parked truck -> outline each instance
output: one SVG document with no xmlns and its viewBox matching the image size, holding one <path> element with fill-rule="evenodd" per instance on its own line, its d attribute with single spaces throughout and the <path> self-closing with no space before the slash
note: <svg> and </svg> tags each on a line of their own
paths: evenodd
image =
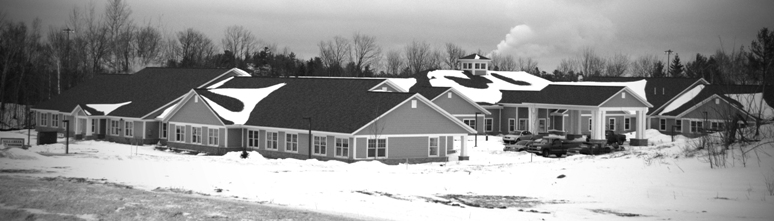
<svg viewBox="0 0 774 221">
<path fill-rule="evenodd" d="M 553 154 L 560 158 L 563 155 L 567 155 L 568 149 L 575 148 L 580 148 L 583 143 L 579 142 L 569 141 L 565 139 L 553 137 L 544 137 L 529 144 L 526 149 L 527 151 L 547 157 Z"/>
<path fill-rule="evenodd" d="M 622 145 L 626 140 L 626 135 L 622 134 L 615 134 L 615 132 L 611 130 L 606 130 L 605 133 L 606 145 Z M 591 134 L 587 137 L 586 141 L 589 142 L 592 136 Z"/>
</svg>

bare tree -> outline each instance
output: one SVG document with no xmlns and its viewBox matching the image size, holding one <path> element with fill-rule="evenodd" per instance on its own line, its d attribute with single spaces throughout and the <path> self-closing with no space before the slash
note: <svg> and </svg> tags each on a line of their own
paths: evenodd
<svg viewBox="0 0 774 221">
<path fill-rule="evenodd" d="M 320 57 L 325 67 L 336 72 L 341 69 L 344 62 L 348 60 L 348 58 L 351 48 L 351 44 L 349 40 L 340 36 L 335 36 L 333 41 L 321 41 L 318 45 L 320 52 Z M 342 73 L 334 73 L 339 75 Z"/>
<path fill-rule="evenodd" d="M 510 55 L 502 55 L 495 53 L 493 53 L 491 57 L 492 61 L 493 68 L 496 70 L 501 71 L 517 71 L 518 67 L 518 66 L 513 56 L 509 54 Z"/>
<path fill-rule="evenodd" d="M 409 70 L 412 75 L 419 73 L 432 67 L 432 63 L 431 65 L 432 60 L 433 52 L 429 44 L 425 42 L 411 41 L 413 42 L 405 47 L 405 56 Z"/>
<path fill-rule="evenodd" d="M 142 66 L 147 66 L 153 63 L 158 62 L 161 56 L 163 48 L 163 41 L 161 33 L 159 30 L 149 24 L 137 30 L 134 46 L 135 46 L 135 53 L 139 61 Z"/>
<path fill-rule="evenodd" d="M 607 76 L 612 76 L 617 77 L 624 76 L 627 72 L 629 65 L 629 59 L 628 55 L 622 54 L 616 54 L 612 56 L 614 57 L 609 58 L 606 63 L 605 74 Z"/>
<path fill-rule="evenodd" d="M 605 60 L 600 57 L 596 53 L 593 48 L 588 47 L 584 48 L 578 58 L 579 62 L 581 66 L 581 70 L 587 77 L 592 76 L 598 76 L 604 73 L 605 65 Z"/>
<path fill-rule="evenodd" d="M 638 77 L 649 77 L 653 76 L 653 72 L 656 62 L 658 62 L 658 58 L 654 55 L 644 55 L 639 57 L 631 63 L 631 72 L 633 76 Z"/>
<path fill-rule="evenodd" d="M 395 76 L 399 76 L 404 68 L 405 66 L 405 62 L 403 57 L 402 59 L 401 51 L 397 50 L 391 50 L 387 52 L 386 57 L 386 67 L 388 75 Z"/>
<path fill-rule="evenodd" d="M 444 64 L 445 62 L 447 68 L 454 70 L 458 70 L 459 66 L 458 59 L 464 56 L 465 56 L 466 52 L 460 47 L 452 43 L 446 43 L 445 45 Z"/>
<path fill-rule="evenodd" d="M 572 73 L 576 73 L 580 72 L 580 65 L 578 59 L 574 59 L 570 58 L 572 59 L 561 59 L 560 63 L 556 69 L 557 70 L 565 74 L 572 72 Z"/>
<path fill-rule="evenodd" d="M 538 62 L 534 60 L 530 57 L 524 58 L 518 57 L 518 62 L 519 70 L 522 71 L 530 73 L 534 75 L 538 74 L 537 68 L 538 64 Z"/>
<path fill-rule="evenodd" d="M 363 76 L 363 67 L 375 66 L 381 58 L 382 50 L 380 46 L 376 44 L 376 38 L 372 36 L 364 35 L 356 32 L 353 36 L 351 55 L 351 59 L 352 59 L 355 66 L 355 70 L 357 71 L 356 76 L 361 77 Z"/>
<path fill-rule="evenodd" d="M 85 41 L 85 45 L 84 49 L 89 60 L 90 66 L 87 78 L 90 78 L 93 74 L 102 72 L 103 69 L 102 62 L 106 57 L 109 45 L 109 40 L 107 36 L 108 30 L 104 23 L 99 22 L 93 3 L 87 3 L 86 8 L 86 13 L 83 18 L 83 25 L 81 29 L 83 33 L 83 37 Z"/>
<path fill-rule="evenodd" d="M 248 30 L 244 29 L 244 27 L 234 25 L 236 26 L 229 26 L 225 31 L 225 35 L 221 42 L 224 50 L 228 50 L 232 52 L 237 62 L 245 60 L 245 56 L 256 50 L 257 41 L 255 36 Z M 238 66 L 238 63 L 233 64 Z"/>
<path fill-rule="evenodd" d="M 211 56 L 214 52 L 214 46 L 211 40 L 202 33 L 191 28 L 189 28 L 178 33 L 178 39 L 179 47 L 178 52 L 181 57 L 180 66 L 183 67 L 197 67 L 204 66 L 207 58 Z"/>
<path fill-rule="evenodd" d="M 106 6 L 105 15 L 105 23 L 107 30 L 108 38 L 110 42 L 109 55 L 111 59 L 109 63 L 113 73 L 129 72 L 130 62 L 132 54 L 131 46 L 131 42 L 133 35 L 134 26 L 132 21 L 129 16 L 131 15 L 131 10 L 124 0 L 110 0 Z"/>
</svg>

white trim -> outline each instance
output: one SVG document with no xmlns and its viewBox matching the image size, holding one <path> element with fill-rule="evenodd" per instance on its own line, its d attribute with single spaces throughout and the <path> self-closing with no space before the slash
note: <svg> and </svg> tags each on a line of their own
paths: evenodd
<svg viewBox="0 0 774 221">
<path fill-rule="evenodd" d="M 518 118 L 516 128 L 516 130 L 527 130 L 531 129 L 529 127 L 529 119 L 527 118 Z M 520 126 L 522 125 L 521 123 L 523 119 L 524 123 L 523 126 L 524 124 L 525 125 L 524 129 L 520 129 L 522 128 Z"/>
<path fill-rule="evenodd" d="M 245 142 L 244 146 L 247 148 L 261 149 L 260 148 L 260 130 L 254 130 L 245 128 L 247 129 L 245 133 L 244 132 L 246 142 Z M 254 132 L 255 138 L 254 137 L 255 142 L 253 143 L 256 145 L 252 146 L 250 144 L 250 132 Z"/>
<path fill-rule="evenodd" d="M 172 142 L 185 143 L 185 138 L 187 133 L 186 126 L 187 125 L 179 125 L 175 124 L 174 132 L 175 132 L 174 140 L 171 140 Z M 183 139 L 178 139 L 178 138 L 177 134 L 178 136 L 177 129 L 179 127 L 183 128 L 182 129 L 182 133 L 180 137 Z M 169 137 L 168 140 L 169 141 L 170 141 Z"/>
<path fill-rule="evenodd" d="M 349 137 L 334 137 L 333 142 L 334 140 L 334 143 L 333 154 L 335 158 L 339 158 L 348 159 L 349 157 L 350 152 L 351 154 L 352 145 L 350 142 Z M 345 155 L 337 155 L 336 151 L 337 151 L 338 148 L 337 143 L 338 145 L 338 140 L 342 140 L 346 141 L 347 145 L 346 150 L 347 150 L 347 154 Z"/>
<path fill-rule="evenodd" d="M 626 86 L 623 87 L 625 88 L 623 88 L 617 92 L 612 96 L 608 98 L 604 101 L 599 104 L 598 107 L 601 107 L 611 100 L 615 97 L 617 97 L 616 95 L 623 92 L 629 92 L 630 95 L 635 98 L 643 104 L 647 105 L 645 106 L 652 109 L 653 105 L 646 101 L 648 100 L 641 97 L 635 93 Z"/>
<path fill-rule="evenodd" d="M 509 133 L 516 131 L 517 127 L 518 127 L 517 122 L 515 118 L 509 118 L 507 119 L 508 123 L 507 129 Z M 511 127 L 511 123 L 513 123 L 512 126 L 514 127 Z"/>
<path fill-rule="evenodd" d="M 191 126 L 191 132 L 190 136 L 191 144 L 203 144 L 202 140 L 203 134 L 203 127 L 199 127 Z M 199 129 L 200 133 L 199 132 L 199 137 L 198 142 L 194 140 L 194 138 L 195 132 L 197 128 Z"/>
<path fill-rule="evenodd" d="M 713 94 L 713 95 L 707 98 L 695 105 L 679 114 L 680 115 L 675 116 L 675 118 L 681 118 L 687 114 L 693 111 L 703 105 L 707 103 L 713 98 L 722 98 L 716 94 Z M 755 118 L 755 116 L 746 111 L 743 110 L 730 103 L 726 100 L 724 99 L 720 99 L 722 100 L 727 104 L 740 112 L 752 117 Z"/>
<path fill-rule="evenodd" d="M 207 137 L 207 143 L 206 141 L 207 146 L 210 146 L 219 147 L 220 143 L 220 133 L 219 135 L 220 128 L 218 127 L 208 127 L 207 134 L 206 139 Z M 216 131 L 216 135 L 214 136 L 216 140 L 215 144 L 212 144 L 210 139 L 212 136 L 211 130 L 215 130 Z"/>
<path fill-rule="evenodd" d="M 305 134 L 309 132 L 309 130 L 307 129 L 299 129 L 285 128 L 269 127 L 263 126 L 243 125 L 239 126 L 239 127 L 247 129 L 256 130 L 271 130 L 288 132 L 301 133 Z M 336 132 L 318 131 L 312 130 L 313 135 L 314 134 L 323 134 L 333 136 L 352 136 L 352 134 L 342 133 Z M 233 125 L 228 125 L 231 126 Z"/>
<path fill-rule="evenodd" d="M 195 88 L 202 88 L 207 85 L 222 77 L 227 74 L 232 72 L 232 71 L 237 74 L 237 76 L 249 77 L 250 75 L 250 74 L 238 68 L 233 68 L 219 75 L 203 84 Z"/>
<path fill-rule="evenodd" d="M 142 116 L 143 119 L 149 117 L 149 115 L 159 111 L 163 109 L 164 109 L 170 105 L 175 105 L 173 104 L 177 102 L 181 99 L 183 98 L 188 94 L 186 93 L 176 98 L 164 105 L 154 110 L 147 114 Z"/>
<path fill-rule="evenodd" d="M 624 117 L 624 130 L 626 131 L 631 130 L 631 117 Z"/>
<path fill-rule="evenodd" d="M 380 134 L 379 137 L 421 137 L 442 136 L 467 136 L 470 134 L 398 134 L 388 135 Z M 361 138 L 372 139 L 375 137 L 372 133 L 368 135 L 358 135 L 352 137 L 354 138 Z"/>
<path fill-rule="evenodd" d="M 328 136 L 321 136 L 313 135 L 312 142 L 313 142 L 312 145 L 313 150 L 312 151 L 312 155 L 317 156 L 327 156 L 328 139 Z M 320 141 L 322 141 L 323 137 L 325 140 L 325 142 L 320 142 L 320 146 L 322 146 L 324 143 L 325 147 L 323 148 L 319 148 L 320 151 L 318 152 L 323 152 L 324 150 L 324 153 L 315 153 L 315 149 L 318 145 L 314 142 L 316 142 L 315 139 L 316 138 L 319 137 L 321 137 Z"/>
<path fill-rule="evenodd" d="M 388 159 L 389 157 L 389 141 L 388 137 L 381 137 L 381 135 L 378 139 L 374 138 L 367 138 L 366 141 L 366 158 L 364 159 Z M 383 139 L 385 144 L 385 156 L 381 157 L 378 157 L 378 150 L 379 150 L 378 146 L 378 142 L 375 143 L 375 156 L 373 157 L 369 157 L 368 154 L 368 140 L 381 140 L 379 139 Z"/>
<path fill-rule="evenodd" d="M 278 151 L 280 151 L 279 144 L 279 131 L 270 131 L 266 130 L 264 131 L 265 141 L 265 150 Z M 270 137 L 270 133 L 275 134 L 277 135 L 277 139 L 274 140 L 274 144 L 276 144 L 276 148 L 270 148 L 270 147 L 269 143 L 271 142 Z"/>
<path fill-rule="evenodd" d="M 428 153 L 427 157 L 439 157 L 440 155 L 440 137 L 428 137 L 427 142 L 428 140 Z M 435 138 L 436 140 L 436 155 L 432 155 L 431 152 L 431 139 L 432 139 Z"/>
<path fill-rule="evenodd" d="M 61 118 L 62 114 L 52 114 L 51 117 L 51 122 L 50 126 L 56 128 L 60 128 L 61 126 L 62 121 Z M 56 120 L 55 121 L 54 116 L 56 116 Z M 53 124 L 56 123 L 56 125 Z"/>
<path fill-rule="evenodd" d="M 169 131 L 169 122 L 165 122 L 161 121 L 159 125 L 159 139 L 168 139 Z M 165 135 L 164 130 L 164 125 L 166 125 L 167 132 Z"/>
<path fill-rule="evenodd" d="M 297 133 L 291 133 L 285 132 L 284 140 L 285 144 L 285 147 L 283 151 L 289 153 L 298 153 L 299 147 L 299 137 Z M 288 150 L 288 136 L 295 136 L 296 138 L 295 144 L 296 150 Z"/>
<path fill-rule="evenodd" d="M 478 124 L 476 123 L 478 123 L 476 118 L 464 118 L 463 120 L 462 118 L 463 125 L 464 123 L 467 127 L 472 129 L 478 131 L 478 127 L 477 129 Z M 466 123 L 466 121 L 473 121 L 473 127 L 471 127 L 469 123 Z"/>
<path fill-rule="evenodd" d="M 487 132 L 493 132 L 494 130 L 494 122 L 493 118 L 484 118 L 484 131 Z M 487 129 L 487 120 L 490 120 L 491 122 L 491 129 Z"/>
<path fill-rule="evenodd" d="M 38 121 L 41 122 L 38 124 L 40 128 L 41 127 L 48 127 L 50 119 L 49 118 L 49 113 L 39 112 L 38 111 L 39 119 Z M 45 115 L 45 120 L 44 118 Z"/>
<path fill-rule="evenodd" d="M 177 114 L 177 112 L 192 98 L 190 97 L 196 96 L 197 100 L 200 95 L 196 93 L 194 89 L 191 89 L 181 101 L 166 117 L 161 120 L 164 121 L 170 121 L 170 120 L 173 116 Z M 201 99 L 205 101 L 204 102 L 202 102 L 207 108 L 210 112 L 220 123 L 221 124 L 216 126 L 226 126 L 226 125 L 221 119 L 212 109 L 208 103 L 206 101 L 207 100 Z"/>
<path fill-rule="evenodd" d="M 548 123 L 547 118 L 538 118 L 537 121 L 537 127 L 539 128 L 536 128 L 538 132 L 547 132 L 548 130 Z M 543 123 L 543 127 L 541 131 L 540 124 L 541 120 Z"/>
<path fill-rule="evenodd" d="M 658 130 L 661 131 L 665 131 L 667 130 L 666 125 L 667 122 L 665 118 L 659 118 L 658 123 L 659 121 L 659 125 Z M 662 122 L 663 120 L 663 124 Z"/>
<path fill-rule="evenodd" d="M 212 125 L 204 124 L 192 123 L 182 122 L 172 121 L 168 121 L 168 123 L 176 124 L 180 124 L 193 126 L 204 127 L 224 127 L 221 125 Z"/>
</svg>

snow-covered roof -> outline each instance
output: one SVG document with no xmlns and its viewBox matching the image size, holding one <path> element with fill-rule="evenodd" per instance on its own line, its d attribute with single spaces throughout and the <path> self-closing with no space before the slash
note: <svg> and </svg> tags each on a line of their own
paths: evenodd
<svg viewBox="0 0 774 221">
<path fill-rule="evenodd" d="M 415 78 L 389 78 L 388 80 L 402 89 L 404 90 L 402 91 L 409 91 L 409 89 L 415 85 L 417 81 Z"/>
<path fill-rule="evenodd" d="M 683 94 L 674 100 L 660 112 L 663 113 L 667 113 L 672 111 L 682 106 L 688 102 L 694 99 L 705 87 L 704 85 L 699 85 Z"/>
<path fill-rule="evenodd" d="M 511 72 L 499 71 L 495 72 L 491 71 L 485 75 L 475 76 L 460 70 L 438 70 L 428 72 L 427 77 L 432 87 L 451 87 L 464 94 L 475 102 L 480 102 L 493 104 L 497 103 L 501 100 L 502 96 L 501 90 L 512 91 L 539 91 L 552 82 L 547 80 L 525 72 Z"/>
<path fill-rule="evenodd" d="M 127 102 L 111 104 L 86 104 L 87 107 L 91 108 L 103 113 L 104 115 L 108 115 L 113 111 L 125 105 L 132 103 L 132 101 L 127 101 Z"/>
<path fill-rule="evenodd" d="M 758 117 L 758 113 L 760 113 L 760 117 L 764 119 L 774 119 L 774 109 L 769 103 L 765 101 L 762 93 L 747 93 L 743 94 L 724 94 L 727 96 L 739 102 L 743 106 L 743 110 L 750 112 L 754 116 Z"/>
<path fill-rule="evenodd" d="M 217 103 L 210 100 L 206 97 L 203 98 L 219 116 L 226 120 L 233 122 L 234 124 L 243 125 L 249 119 L 250 115 L 258 102 L 259 102 L 276 90 L 286 85 L 285 83 L 280 83 L 269 87 L 261 88 L 220 88 L 210 89 L 209 91 L 213 93 L 236 99 L 244 104 L 244 108 L 240 111 L 232 111 L 223 107 Z"/>
</svg>

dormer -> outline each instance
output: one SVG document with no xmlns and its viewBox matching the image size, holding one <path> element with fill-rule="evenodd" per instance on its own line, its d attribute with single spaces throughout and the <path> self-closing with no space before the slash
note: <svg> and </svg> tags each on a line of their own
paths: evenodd
<svg viewBox="0 0 774 221">
<path fill-rule="evenodd" d="M 474 53 L 458 59 L 461 65 L 462 70 L 467 70 L 476 75 L 486 75 L 486 74 L 491 62 L 491 59 L 485 57 Z"/>
</svg>

